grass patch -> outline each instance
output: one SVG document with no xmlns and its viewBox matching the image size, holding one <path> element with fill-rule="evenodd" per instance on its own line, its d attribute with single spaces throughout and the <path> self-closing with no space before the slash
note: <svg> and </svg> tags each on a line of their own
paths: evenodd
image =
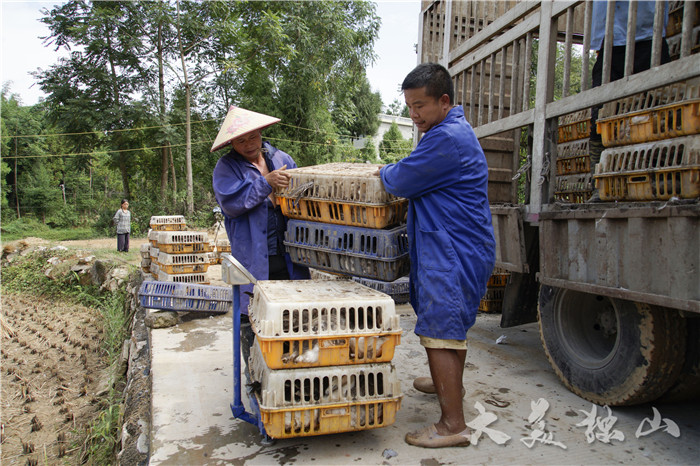
<svg viewBox="0 0 700 466">
<path fill-rule="evenodd" d="M 117 367 L 123 343 L 127 338 L 132 316 L 128 309 L 126 291 L 110 292 L 101 292 L 97 286 L 80 284 L 78 275 L 70 271 L 71 259 L 76 256 L 69 250 L 54 250 L 44 249 L 25 256 L 19 256 L 10 264 L 5 264 L 2 269 L 2 293 L 20 293 L 24 295 L 48 297 L 56 301 L 79 304 L 99 311 L 102 334 L 101 348 L 106 360 L 106 365 L 112 368 Z M 107 395 L 98 400 L 101 409 L 99 414 L 86 431 L 82 433 L 81 461 L 88 464 L 115 464 L 115 456 L 118 443 L 122 410 L 122 390 L 125 382 L 123 374 L 116 370 L 112 372 L 113 381 L 112 388 Z M 48 278 L 45 273 L 49 266 L 58 269 L 55 280 Z M 63 259 L 67 262 L 51 266 L 47 261 L 51 258 Z"/>
<path fill-rule="evenodd" d="M 60 228 L 52 228 L 34 219 L 26 219 L 22 218 L 2 225 L 1 231 L 3 242 L 13 241 L 28 237 L 36 237 L 52 241 L 80 240 L 98 238 L 102 236 L 99 232 L 90 227 Z"/>
</svg>

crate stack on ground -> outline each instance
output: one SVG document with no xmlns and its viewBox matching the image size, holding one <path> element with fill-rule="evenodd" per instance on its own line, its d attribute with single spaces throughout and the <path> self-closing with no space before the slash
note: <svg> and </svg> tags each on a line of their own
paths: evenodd
<svg viewBox="0 0 700 466">
<path fill-rule="evenodd" d="M 510 275 L 507 271 L 497 268 L 495 268 L 487 284 L 487 290 L 484 296 L 481 300 L 478 308 L 479 312 L 490 313 L 496 313 L 501 312 L 503 299 L 506 285 Z"/>
<path fill-rule="evenodd" d="M 216 263 L 221 263 L 221 254 L 231 254 L 231 246 L 228 238 L 224 237 L 222 238 L 217 238 L 215 244 L 215 253 Z"/>
<path fill-rule="evenodd" d="M 400 320 L 390 296 L 349 280 L 303 280 L 299 281 L 258 281 L 249 308 L 249 313 L 255 339 L 248 362 L 262 421 L 268 435 L 274 438 L 288 438 L 364 430 L 388 426 L 394 422 L 402 397 L 398 376 L 391 362 L 401 336 Z"/>
<path fill-rule="evenodd" d="M 377 172 L 379 165 L 344 163 L 335 163 L 289 170 L 291 177 L 289 187 L 276 191 L 276 199 L 288 221 L 285 244 L 293 262 L 329 272 L 364 279 L 364 284 L 403 300 L 407 288 L 404 278 L 409 272 L 408 242 L 405 225 L 399 225 L 405 220 L 408 204 L 407 200 L 393 196 L 385 191 Z"/>
<path fill-rule="evenodd" d="M 150 254 L 150 247 L 151 247 L 150 243 L 146 243 L 140 246 L 141 265 L 142 271 L 146 274 L 151 274 L 151 270 L 152 260 Z"/>
<path fill-rule="evenodd" d="M 559 121 L 556 168 L 555 192 L 554 197 L 556 201 L 570 203 L 583 203 L 591 196 L 593 188 L 590 164 L 589 145 L 591 118 L 591 113 L 589 109 L 560 117 Z"/>
<path fill-rule="evenodd" d="M 695 79 L 669 85 L 605 104 L 599 114 L 598 131 L 606 148 L 601 155 L 601 162 L 596 166 L 595 181 L 602 201 L 664 201 L 672 199 L 693 199 L 700 196 L 700 78 Z"/>
<path fill-rule="evenodd" d="M 207 232 L 188 231 L 184 216 L 177 216 L 152 216 L 150 222 L 151 229 L 148 234 L 151 260 L 150 271 L 156 280 L 163 282 L 207 284 L 206 272 L 211 262 Z"/>
<path fill-rule="evenodd" d="M 684 13 L 684 9 L 686 2 L 682 0 L 669 1 L 669 9 L 668 22 L 666 28 L 666 39 L 669 50 L 669 54 L 672 59 L 680 58 L 682 34 L 682 25 Z M 689 2 L 693 9 L 691 18 L 692 30 L 690 40 L 690 53 L 693 54 L 700 52 L 700 3 L 696 1 L 694 2 Z"/>
</svg>

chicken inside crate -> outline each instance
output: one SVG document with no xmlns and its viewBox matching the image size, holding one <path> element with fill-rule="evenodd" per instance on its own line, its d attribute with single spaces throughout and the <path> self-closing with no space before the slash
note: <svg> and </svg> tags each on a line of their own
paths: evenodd
<svg viewBox="0 0 700 466">
<path fill-rule="evenodd" d="M 268 435 L 274 438 L 285 438 L 338 433 L 383 427 L 393 423 L 401 401 L 400 383 L 394 366 L 389 363 L 279 370 L 273 370 L 268 367 L 260 346 L 256 344 L 251 352 L 249 365 L 253 382 L 253 393 L 259 405 L 261 417 Z"/>
<path fill-rule="evenodd" d="M 301 280 L 297 281 L 259 281 L 256 285 L 249 309 L 250 320 L 258 342 L 268 366 L 273 369 L 283 369 L 387 362 L 392 360 L 395 348 L 400 343 L 401 329 L 393 299 L 388 295 L 350 280 Z"/>
</svg>

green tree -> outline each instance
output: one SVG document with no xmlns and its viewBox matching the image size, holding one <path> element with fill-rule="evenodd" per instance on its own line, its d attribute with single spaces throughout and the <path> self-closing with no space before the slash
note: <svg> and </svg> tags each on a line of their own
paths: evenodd
<svg viewBox="0 0 700 466">
<path fill-rule="evenodd" d="M 388 107 L 386 113 L 390 115 L 405 117 L 409 118 L 409 111 L 407 106 L 398 99 L 394 99 L 394 101 Z"/>
<path fill-rule="evenodd" d="M 383 136 L 382 140 L 379 145 L 380 157 L 383 163 L 393 163 L 409 155 L 412 149 L 412 142 L 403 138 L 396 122 L 392 122 L 391 126 Z"/>
<path fill-rule="evenodd" d="M 47 44 L 73 51 L 70 57 L 37 74 L 42 90 L 49 95 L 46 102 L 51 119 L 66 132 L 105 131 L 104 141 L 113 156 L 113 162 L 121 173 L 124 197 L 131 198 L 129 182 L 132 170 L 129 154 L 123 149 L 134 144 L 129 140 L 130 134 L 120 131 L 125 128 L 134 126 L 134 120 L 141 118 L 134 104 L 134 95 L 147 78 L 141 65 L 141 58 L 144 52 L 144 44 L 138 32 L 143 30 L 143 16 L 138 2 L 88 2 L 81 0 L 73 0 L 55 7 L 50 11 L 44 10 L 42 21 L 49 27 L 50 35 L 44 39 Z"/>
<path fill-rule="evenodd" d="M 340 92 L 334 104 L 335 107 L 332 112 L 333 120 L 341 134 L 350 136 L 355 139 L 365 136 L 375 136 L 380 123 L 378 116 L 382 107 L 381 95 L 377 92 L 372 92 L 370 85 L 364 71 L 359 77 L 349 76 L 350 83 Z"/>
<path fill-rule="evenodd" d="M 339 108 L 341 102 L 351 101 L 353 92 L 347 90 L 350 85 L 361 91 L 352 79 L 363 75 L 365 67 L 374 59 L 373 45 L 378 33 L 379 23 L 375 5 L 364 1 L 345 2 L 326 1 L 322 2 L 242 2 L 245 12 L 241 24 L 241 30 L 245 37 L 255 38 L 259 34 L 258 23 L 274 19 L 279 28 L 271 38 L 263 38 L 258 42 L 263 44 L 283 38 L 292 53 L 273 55 L 264 53 L 250 54 L 237 60 L 236 77 L 240 83 L 237 94 L 233 96 L 241 106 L 280 117 L 283 124 L 266 130 L 266 137 L 293 156 L 299 165 L 308 165 L 338 160 L 341 155 L 338 151 L 338 125 L 331 116 L 332 109 Z"/>
<path fill-rule="evenodd" d="M 3 171 L 4 175 L 2 179 L 3 191 L 8 197 L 8 204 L 12 209 L 2 211 L 3 220 L 10 220 L 9 214 L 14 212 L 17 217 L 21 217 L 29 200 L 24 190 L 29 180 L 28 176 L 36 165 L 45 163 L 40 157 L 47 153 L 46 139 L 39 136 L 44 132 L 45 124 L 40 108 L 23 107 L 17 96 L 10 93 L 9 86 L 4 86 L 0 100 L 2 111 L 1 116 L 3 125 L 2 132 L 2 158 L 10 167 L 10 171 Z M 50 161 L 46 163 L 55 163 Z"/>
</svg>

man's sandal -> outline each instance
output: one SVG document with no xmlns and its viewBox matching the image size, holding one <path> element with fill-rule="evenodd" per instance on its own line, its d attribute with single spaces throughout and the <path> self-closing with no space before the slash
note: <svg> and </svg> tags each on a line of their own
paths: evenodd
<svg viewBox="0 0 700 466">
<path fill-rule="evenodd" d="M 413 382 L 413 387 L 417 390 L 424 393 L 431 394 L 436 394 L 436 389 L 434 383 L 431 377 L 417 377 Z M 464 398 L 466 391 L 464 387 L 462 387 L 462 397 Z"/>
<path fill-rule="evenodd" d="M 467 428 L 462 432 L 458 434 L 448 435 L 443 436 L 437 433 L 435 425 L 431 425 L 415 432 L 407 433 L 405 437 L 406 443 L 416 446 L 426 448 L 462 447 L 470 445 L 471 430 Z"/>
</svg>

